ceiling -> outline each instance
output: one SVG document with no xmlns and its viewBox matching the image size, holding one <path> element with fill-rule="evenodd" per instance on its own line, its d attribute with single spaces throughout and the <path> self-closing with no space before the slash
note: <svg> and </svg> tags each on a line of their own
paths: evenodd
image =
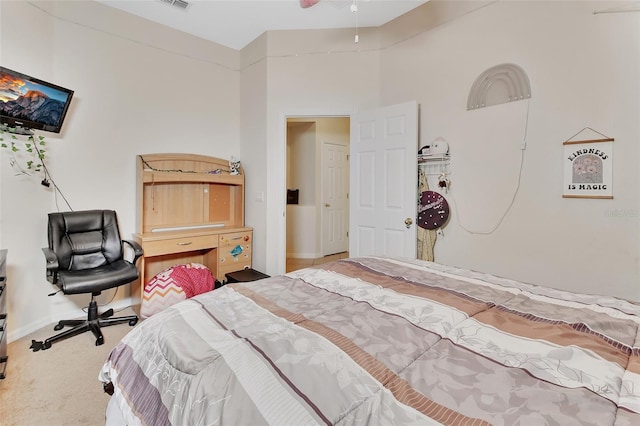
<svg viewBox="0 0 640 426">
<path fill-rule="evenodd" d="M 429 0 L 321 0 L 315 5 L 305 8 L 301 7 L 300 0 L 97 0 L 101 3 L 141 17 L 237 50 L 241 49 L 266 31 L 279 30 L 324 29 L 366 27 L 376 27 L 384 24 L 427 2 Z M 350 11 L 355 4 L 357 12 Z"/>
</svg>

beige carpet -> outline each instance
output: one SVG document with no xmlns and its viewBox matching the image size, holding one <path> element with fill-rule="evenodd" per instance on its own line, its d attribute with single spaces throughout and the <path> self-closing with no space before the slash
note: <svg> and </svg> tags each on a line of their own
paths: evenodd
<svg viewBox="0 0 640 426">
<path fill-rule="evenodd" d="M 102 389 L 102 385 L 98 378 L 98 374 L 110 351 L 132 327 L 125 324 L 102 328 L 105 341 L 104 345 L 96 347 L 93 334 L 88 332 L 53 344 L 50 349 L 33 353 L 29 348 L 33 339 L 41 341 L 57 333 L 52 324 L 8 345 L 8 353 L 9 357 L 5 379 L 0 381 L 0 426 L 82 426 L 105 425 L 105 413 L 109 397 Z M 287 259 L 287 271 L 288 271 L 347 257 L 349 253 L 342 253 L 318 259 Z M 137 314 L 141 307 L 137 306 L 115 313 L 119 316 Z"/>
<path fill-rule="evenodd" d="M 53 344 L 50 349 L 33 353 L 29 348 L 32 339 L 43 340 L 57 333 L 53 329 L 53 325 L 48 326 L 8 345 L 8 362 L 5 379 L 0 381 L 0 426 L 83 425 L 104 425 L 106 408 L 109 396 L 103 392 L 101 383 L 98 379 L 98 374 L 109 352 L 131 328 L 127 323 L 108 327 L 102 329 L 105 340 L 104 346 L 95 346 L 95 339 L 91 331 Z M 129 308 L 115 314 L 118 316 L 135 314 L 133 310 Z"/>
</svg>

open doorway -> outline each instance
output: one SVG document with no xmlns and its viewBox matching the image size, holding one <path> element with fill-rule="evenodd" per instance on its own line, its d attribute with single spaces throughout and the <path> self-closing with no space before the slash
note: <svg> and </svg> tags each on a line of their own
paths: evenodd
<svg viewBox="0 0 640 426">
<path fill-rule="evenodd" d="M 349 183 L 349 169 L 348 160 L 350 133 L 350 117 L 288 117 L 287 121 L 286 174 L 287 201 L 286 218 L 286 235 L 287 271 L 348 256 L 349 203 L 348 199 Z"/>
</svg>

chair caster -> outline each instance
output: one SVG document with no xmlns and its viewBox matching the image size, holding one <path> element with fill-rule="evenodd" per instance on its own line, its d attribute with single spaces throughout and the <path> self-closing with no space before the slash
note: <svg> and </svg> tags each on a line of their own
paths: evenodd
<svg viewBox="0 0 640 426">
<path fill-rule="evenodd" d="M 64 326 L 58 323 L 58 324 L 55 325 L 54 328 L 55 331 L 58 331 L 64 328 Z"/>
<path fill-rule="evenodd" d="M 31 349 L 35 352 L 39 351 L 40 350 L 45 350 L 50 348 L 51 347 L 51 343 L 46 341 L 45 342 L 32 340 L 32 342 L 30 348 Z"/>
<path fill-rule="evenodd" d="M 135 326 L 137 324 L 138 320 L 138 318 L 137 318 L 130 320 L 128 324 L 131 326 Z"/>
<path fill-rule="evenodd" d="M 104 338 L 105 337 L 101 336 L 95 341 L 95 346 L 99 346 L 104 344 Z"/>
</svg>

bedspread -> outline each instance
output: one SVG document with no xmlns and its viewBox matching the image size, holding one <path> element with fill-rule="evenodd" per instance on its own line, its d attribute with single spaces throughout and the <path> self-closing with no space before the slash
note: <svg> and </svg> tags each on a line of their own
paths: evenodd
<svg viewBox="0 0 640 426">
<path fill-rule="evenodd" d="M 522 283 L 424 261 L 366 257 L 337 261 L 254 282 L 231 284 L 177 304 L 137 325 L 113 350 L 100 373 L 100 380 L 113 383 L 116 401 L 128 424 L 167 425 L 304 425 L 309 424 L 370 425 L 492 425 L 625 425 L 640 424 L 640 356 L 639 340 L 640 305 L 611 297 L 576 294 Z"/>
</svg>

